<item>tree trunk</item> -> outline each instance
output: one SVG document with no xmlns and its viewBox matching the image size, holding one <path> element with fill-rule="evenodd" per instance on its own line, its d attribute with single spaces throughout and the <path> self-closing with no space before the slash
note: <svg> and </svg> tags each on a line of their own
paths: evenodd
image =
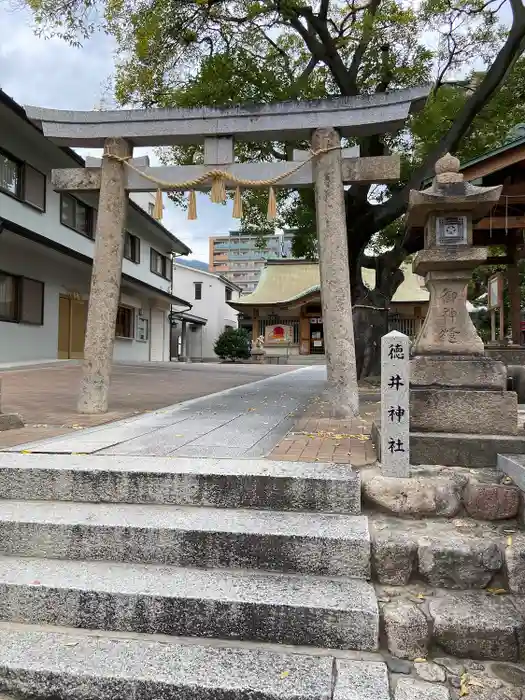
<svg viewBox="0 0 525 700">
<path fill-rule="evenodd" d="M 404 278 L 399 266 L 406 256 L 403 250 L 393 249 L 375 259 L 376 284 L 374 289 L 367 289 L 362 280 L 361 267 L 362 255 L 356 255 L 354 250 L 350 262 L 350 272 L 352 304 L 356 357 L 357 378 L 361 379 L 370 376 L 379 376 L 381 359 L 380 353 L 382 336 L 388 332 L 388 313 L 392 297 Z M 355 259 L 361 262 L 355 264 Z M 350 234 L 349 241 L 353 240 Z"/>
</svg>

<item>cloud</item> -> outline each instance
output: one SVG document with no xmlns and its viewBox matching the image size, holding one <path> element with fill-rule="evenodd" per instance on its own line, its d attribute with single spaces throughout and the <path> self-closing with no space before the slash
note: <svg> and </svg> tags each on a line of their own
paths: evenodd
<svg viewBox="0 0 525 700">
<path fill-rule="evenodd" d="M 113 39 L 103 34 L 96 34 L 80 48 L 73 47 L 58 38 L 45 39 L 34 34 L 31 13 L 23 9 L 14 9 L 0 3 L 0 87 L 18 103 L 65 109 L 90 110 L 100 105 L 105 86 L 113 71 L 115 45 Z M 197 195 L 198 220 L 187 222 L 186 213 L 165 198 L 164 224 L 193 250 L 193 258 L 208 260 L 208 236 L 225 234 L 238 224 L 231 219 L 231 202 L 224 206 L 212 204 L 207 195 Z M 136 149 L 136 155 L 149 154 L 152 164 L 158 165 L 158 159 L 151 149 Z M 100 155 L 95 150 L 76 149 L 82 154 Z"/>
</svg>

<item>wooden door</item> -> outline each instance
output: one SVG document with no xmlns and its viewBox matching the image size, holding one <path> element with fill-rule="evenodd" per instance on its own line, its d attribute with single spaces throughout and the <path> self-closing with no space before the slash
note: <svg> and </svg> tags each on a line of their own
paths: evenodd
<svg viewBox="0 0 525 700">
<path fill-rule="evenodd" d="M 71 299 L 71 306 L 70 341 L 69 352 L 70 359 L 83 359 L 84 355 L 84 349 L 85 335 L 87 316 L 87 305 L 86 301 Z"/>
<path fill-rule="evenodd" d="M 85 332 L 87 316 L 87 302 L 63 296 L 60 296 L 59 301 L 58 355 L 58 359 L 83 359 L 84 351 Z"/>
<path fill-rule="evenodd" d="M 58 350 L 57 355 L 58 359 L 69 359 L 70 333 L 70 299 L 60 295 L 59 300 L 58 336 Z"/>
</svg>

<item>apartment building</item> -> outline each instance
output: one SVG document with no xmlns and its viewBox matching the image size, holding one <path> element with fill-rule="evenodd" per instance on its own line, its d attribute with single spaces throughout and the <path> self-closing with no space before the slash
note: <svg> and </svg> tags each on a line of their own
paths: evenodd
<svg viewBox="0 0 525 700">
<path fill-rule="evenodd" d="M 85 329 L 94 251 L 98 197 L 96 193 L 60 194 L 53 189 L 50 179 L 52 168 L 83 167 L 84 161 L 75 152 L 52 143 L 28 120 L 23 108 L 0 89 L 0 362 L 34 361 L 83 357 Z M 189 308 L 190 304 L 172 294 L 172 255 L 188 255 L 189 248 L 152 217 L 141 206 L 130 200 L 128 206 L 120 304 L 116 321 L 114 355 L 115 360 L 165 361 L 170 359 L 170 308 Z"/>
<path fill-rule="evenodd" d="M 265 240 L 266 244 L 264 248 L 257 246 L 261 238 L 256 234 L 241 234 L 237 231 L 233 231 L 228 235 L 209 238 L 209 271 L 220 274 L 233 282 L 240 287 L 243 293 L 250 293 L 255 290 L 266 261 L 274 259 L 290 258 L 292 254 L 292 248 L 293 232 L 287 232 L 266 236 Z"/>
</svg>

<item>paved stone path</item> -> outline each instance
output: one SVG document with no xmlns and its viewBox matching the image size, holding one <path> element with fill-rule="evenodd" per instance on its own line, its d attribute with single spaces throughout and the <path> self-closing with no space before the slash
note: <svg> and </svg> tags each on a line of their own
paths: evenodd
<svg viewBox="0 0 525 700">
<path fill-rule="evenodd" d="M 25 428 L 0 432 L 0 448 L 13 446 L 75 432 L 80 429 L 107 423 L 219 391 L 291 371 L 293 367 L 270 365 L 158 363 L 116 363 L 113 368 L 110 396 L 110 409 L 107 414 L 89 416 L 76 413 L 76 402 L 80 377 L 80 363 L 72 361 L 11 368 L 0 367 L 2 387 L 1 407 L 4 412 L 20 413 L 26 424 Z"/>
<path fill-rule="evenodd" d="M 86 453 L 190 457 L 236 458 L 260 457 L 266 455 L 293 425 L 295 414 L 323 391 L 326 375 L 324 367 L 316 366 L 300 369 L 169 407 L 134 418 L 84 430 L 63 437 L 6 449 L 17 452 L 24 450 L 46 453 Z"/>
</svg>

